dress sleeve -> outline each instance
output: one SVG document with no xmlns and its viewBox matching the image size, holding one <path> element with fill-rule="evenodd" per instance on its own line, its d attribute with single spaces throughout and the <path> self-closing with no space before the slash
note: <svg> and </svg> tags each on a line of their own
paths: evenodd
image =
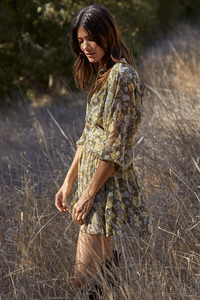
<svg viewBox="0 0 200 300">
<path fill-rule="evenodd" d="M 141 106 L 143 91 L 143 87 L 139 79 L 138 75 L 128 72 L 116 72 L 110 80 L 109 88 L 104 110 L 103 122 L 104 124 L 105 136 L 104 147 L 101 154 L 100 159 L 106 161 L 116 167 L 119 167 L 123 170 L 127 169 L 130 164 L 132 163 L 133 157 L 134 136 L 138 129 L 141 119 Z"/>
<path fill-rule="evenodd" d="M 77 142 L 76 143 L 77 148 L 80 147 L 82 147 L 84 144 L 86 136 L 85 133 L 85 127 L 84 129 L 81 136 Z"/>
</svg>

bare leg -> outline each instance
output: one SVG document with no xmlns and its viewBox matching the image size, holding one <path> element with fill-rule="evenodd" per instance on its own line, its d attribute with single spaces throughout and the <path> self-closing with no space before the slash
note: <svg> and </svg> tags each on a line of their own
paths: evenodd
<svg viewBox="0 0 200 300">
<path fill-rule="evenodd" d="M 95 278 L 95 276 L 99 271 L 99 264 L 106 260 L 111 258 L 112 254 L 111 247 L 111 237 L 107 237 L 104 235 L 96 234 L 92 235 L 90 234 L 84 233 L 80 231 L 77 246 L 76 261 L 75 274 L 75 278 L 74 280 L 77 286 L 80 286 L 86 283 L 87 280 L 90 279 Z"/>
</svg>

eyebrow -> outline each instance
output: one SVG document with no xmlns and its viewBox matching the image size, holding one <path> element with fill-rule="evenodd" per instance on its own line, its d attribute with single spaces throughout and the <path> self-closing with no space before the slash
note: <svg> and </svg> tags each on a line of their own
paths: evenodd
<svg viewBox="0 0 200 300">
<path fill-rule="evenodd" d="M 79 39 L 84 39 L 81 37 L 76 37 Z M 86 37 L 90 37 L 89 33 L 87 36 L 86 34 Z"/>
</svg>

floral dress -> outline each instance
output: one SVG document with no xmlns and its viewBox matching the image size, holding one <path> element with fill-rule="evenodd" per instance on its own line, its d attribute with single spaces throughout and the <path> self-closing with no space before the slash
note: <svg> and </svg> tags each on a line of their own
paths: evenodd
<svg viewBox="0 0 200 300">
<path fill-rule="evenodd" d="M 109 74 L 106 82 L 99 92 L 88 98 L 86 113 L 85 126 L 81 138 L 76 142 L 77 146 L 82 148 L 79 158 L 78 169 L 78 188 L 74 197 L 71 203 L 71 210 L 88 185 L 98 166 L 100 160 L 105 161 L 115 167 L 115 170 L 96 195 L 93 206 L 87 216 L 85 224 L 81 225 L 80 230 L 86 233 L 93 234 L 103 234 L 108 237 L 114 234 L 122 235 L 122 230 L 123 224 L 128 224 L 129 227 L 137 229 L 140 234 L 151 232 L 149 213 L 145 207 L 133 165 L 134 136 L 139 127 L 141 116 L 141 104 L 143 92 L 143 88 L 137 73 L 132 66 L 126 64 L 123 59 L 122 63 L 116 63 L 111 70 Z"/>
</svg>

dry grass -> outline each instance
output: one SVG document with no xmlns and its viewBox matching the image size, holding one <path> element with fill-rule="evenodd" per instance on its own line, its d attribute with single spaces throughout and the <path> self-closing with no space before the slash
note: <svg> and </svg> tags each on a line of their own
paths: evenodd
<svg viewBox="0 0 200 300">
<path fill-rule="evenodd" d="M 200 197 L 200 149 L 199 145 L 200 135 L 200 124 L 199 120 L 200 110 L 200 31 L 198 26 L 194 29 L 186 25 L 181 25 L 179 30 L 181 34 L 174 33 L 148 52 L 143 58 L 140 73 L 147 86 L 142 126 L 137 136 L 134 159 L 141 185 L 146 197 L 146 202 L 152 214 L 153 232 L 151 238 L 139 238 L 135 233 L 130 231 L 122 237 L 113 237 L 113 247 L 122 252 L 120 268 L 116 273 L 117 282 L 113 290 L 113 299 L 161 300 L 182 299 L 195 300 L 200 298 L 200 244 L 199 231 L 200 215 L 199 211 Z M 46 110 L 21 107 L 0 117 L 0 157 L 1 161 L 0 170 L 1 181 L 0 190 L 0 243 L 0 267 L 0 299 L 87 299 L 87 294 L 81 297 L 72 280 L 78 227 L 71 223 L 70 217 L 56 212 L 54 205 L 54 196 L 62 182 L 73 157 L 75 149 L 75 142 L 80 134 L 84 124 L 85 101 L 74 101 L 70 108 L 66 108 L 63 104 L 51 106 L 49 110 L 65 132 L 66 139 L 62 134 Z M 106 291 L 106 282 L 102 285 Z M 108 299 L 107 295 L 102 299 Z"/>
</svg>

